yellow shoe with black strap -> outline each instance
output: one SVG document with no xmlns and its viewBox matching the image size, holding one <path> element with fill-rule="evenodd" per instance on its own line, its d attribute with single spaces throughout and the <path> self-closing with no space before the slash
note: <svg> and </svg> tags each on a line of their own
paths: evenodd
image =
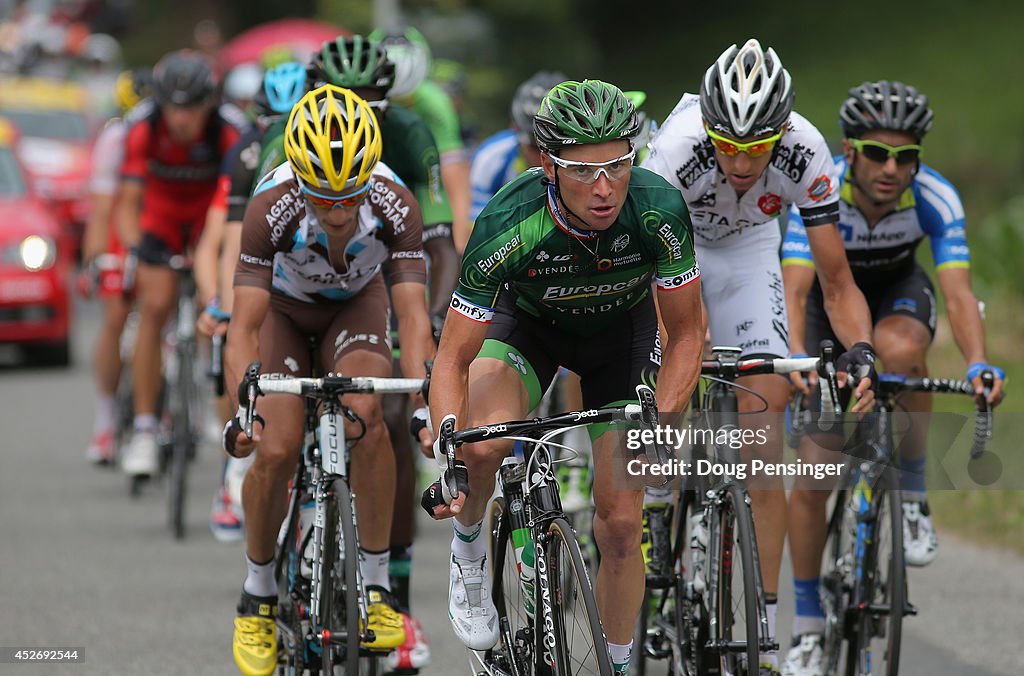
<svg viewBox="0 0 1024 676">
<path fill-rule="evenodd" d="M 271 676 L 277 667 L 278 659 L 278 650 L 276 620 L 278 608 L 276 597 L 259 597 L 248 594 L 243 590 L 237 609 L 238 616 L 234 620 L 233 655 L 237 666 L 245 676 Z"/>
<path fill-rule="evenodd" d="M 396 599 L 389 591 L 382 587 L 374 585 L 366 587 L 367 603 L 368 629 L 373 632 L 374 638 L 372 642 L 360 643 L 363 648 L 374 651 L 387 652 L 399 647 L 406 641 L 406 634 L 403 619 L 398 609 L 399 605 Z"/>
</svg>

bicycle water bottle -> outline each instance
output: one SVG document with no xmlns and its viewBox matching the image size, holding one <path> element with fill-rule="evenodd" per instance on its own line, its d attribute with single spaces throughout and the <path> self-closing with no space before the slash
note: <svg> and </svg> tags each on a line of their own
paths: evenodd
<svg viewBox="0 0 1024 676">
<path fill-rule="evenodd" d="M 525 467 L 513 457 L 505 460 L 499 472 L 511 534 L 524 600 L 524 607 L 531 620 L 535 612 L 535 561 L 534 542 L 526 517 L 524 495 L 521 483 Z"/>
<path fill-rule="evenodd" d="M 532 620 L 535 614 L 535 558 L 534 543 L 529 527 L 523 527 L 515 530 L 512 534 L 512 539 L 516 554 L 517 565 L 519 572 L 521 586 L 524 597 L 524 607 L 528 616 Z"/>
<path fill-rule="evenodd" d="M 699 594 L 703 593 L 706 587 L 703 568 L 705 560 L 708 540 L 708 531 L 703 510 L 690 515 L 690 526 L 691 534 L 689 544 L 692 553 L 693 573 L 693 591 Z"/>
</svg>

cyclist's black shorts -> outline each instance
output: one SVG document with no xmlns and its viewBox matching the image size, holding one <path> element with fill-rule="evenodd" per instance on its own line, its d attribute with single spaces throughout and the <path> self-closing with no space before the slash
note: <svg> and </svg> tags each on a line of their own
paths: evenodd
<svg viewBox="0 0 1024 676">
<path fill-rule="evenodd" d="M 884 318 L 893 315 L 908 316 L 920 322 L 928 329 L 930 336 L 934 339 L 937 309 L 933 285 L 925 271 L 917 263 L 909 274 L 882 287 L 861 287 L 872 315 L 872 324 L 876 325 Z M 808 297 L 806 321 L 805 344 L 812 356 L 816 356 L 821 341 L 827 339 L 834 342 L 837 356 L 846 349 L 832 330 L 825 311 L 821 288 L 816 282 Z M 815 392 L 809 402 L 811 410 L 817 412 L 820 408 L 819 393 Z M 844 411 L 851 397 L 849 388 L 844 388 L 841 393 L 842 404 Z"/>
<path fill-rule="evenodd" d="M 549 322 L 531 315 L 516 306 L 513 292 L 504 290 L 499 298 L 484 344 L 478 356 L 500 359 L 518 370 L 526 386 L 531 408 L 535 407 L 561 365 L 580 376 L 584 408 L 591 409 L 636 400 L 635 386 L 642 382 L 654 388 L 661 359 L 661 347 L 653 299 L 649 296 L 623 315 L 608 331 L 589 337 L 569 333 L 554 327 Z"/>
</svg>

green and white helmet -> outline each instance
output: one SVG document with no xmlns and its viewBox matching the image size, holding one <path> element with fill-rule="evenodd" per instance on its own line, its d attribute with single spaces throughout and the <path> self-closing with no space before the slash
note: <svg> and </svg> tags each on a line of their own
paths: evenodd
<svg viewBox="0 0 1024 676">
<path fill-rule="evenodd" d="M 540 110 L 534 119 L 534 131 L 538 148 L 544 152 L 555 153 L 566 146 L 580 144 L 593 144 L 622 139 L 633 142 L 639 131 L 640 124 L 635 106 L 618 87 L 598 80 L 570 81 L 554 86 L 541 103 Z"/>
</svg>

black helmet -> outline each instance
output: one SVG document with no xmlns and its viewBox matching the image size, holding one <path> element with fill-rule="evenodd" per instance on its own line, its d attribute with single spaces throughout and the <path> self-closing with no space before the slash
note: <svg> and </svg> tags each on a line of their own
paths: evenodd
<svg viewBox="0 0 1024 676">
<path fill-rule="evenodd" d="M 880 129 L 909 132 L 920 141 L 931 128 L 933 121 L 933 112 L 928 104 L 928 99 L 915 88 L 901 82 L 881 80 L 876 82 L 866 82 L 849 90 L 849 96 L 840 107 L 840 123 L 844 136 L 848 138 L 858 138 L 866 131 Z"/>
<path fill-rule="evenodd" d="M 312 58 L 307 69 L 307 87 L 312 90 L 327 83 L 348 89 L 367 88 L 376 90 L 386 97 L 395 81 L 395 67 L 388 59 L 383 46 L 376 40 L 359 35 L 353 35 L 350 39 L 340 35 L 336 40 L 324 42 L 321 48 Z"/>
<path fill-rule="evenodd" d="M 158 104 L 171 104 L 185 106 L 199 104 L 209 100 L 216 90 L 216 83 L 211 67 L 205 58 L 198 53 L 190 50 L 180 50 L 166 55 L 153 67 L 153 95 Z"/>
<path fill-rule="evenodd" d="M 542 71 L 538 72 L 521 84 L 517 89 L 511 104 L 510 115 L 518 133 L 524 137 L 528 143 L 533 143 L 533 128 L 534 118 L 538 113 L 542 102 L 552 88 L 568 79 L 562 72 Z"/>
</svg>

